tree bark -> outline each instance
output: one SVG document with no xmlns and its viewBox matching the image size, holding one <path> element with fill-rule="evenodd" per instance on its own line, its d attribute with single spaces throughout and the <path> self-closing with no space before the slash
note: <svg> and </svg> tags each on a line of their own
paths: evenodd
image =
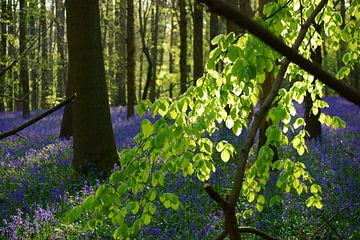
<svg viewBox="0 0 360 240">
<path fill-rule="evenodd" d="M 209 47 L 210 45 L 210 50 L 214 49 L 215 47 L 215 46 L 211 44 L 211 40 L 216 36 L 219 34 L 219 18 L 217 14 L 213 12 L 211 12 L 210 15 L 210 42 Z"/>
<path fill-rule="evenodd" d="M 180 92 L 181 94 L 185 92 L 187 88 L 187 30 L 186 9 L 186 4 L 185 0 L 179 0 L 180 20 Z"/>
<path fill-rule="evenodd" d="M 127 117 L 129 118 L 134 115 L 134 106 L 136 101 L 135 78 L 135 41 L 134 37 L 135 33 L 134 26 L 134 4 L 133 0 L 127 0 L 127 56 Z"/>
<path fill-rule="evenodd" d="M 152 63 L 153 65 L 151 73 L 150 90 L 150 101 L 155 101 L 156 93 L 156 76 L 157 70 L 156 72 L 157 66 L 157 57 L 158 51 L 157 49 L 158 45 L 159 17 L 159 0 L 155 0 L 155 10 L 153 13 L 153 20 L 152 24 L 153 28 L 152 35 L 152 44 L 151 49 Z"/>
<path fill-rule="evenodd" d="M 193 31 L 193 36 L 194 34 L 193 43 L 193 50 L 194 48 L 193 60 L 194 70 L 193 75 L 194 85 L 196 85 L 196 80 L 200 77 L 202 76 L 203 72 L 203 40 L 203 9 L 202 5 L 196 2 L 195 1 L 194 7 L 193 24 L 194 22 Z"/>
<path fill-rule="evenodd" d="M 118 160 L 118 155 L 115 144 L 110 115 L 103 57 L 101 39 L 99 12 L 99 4 L 98 0 L 66 0 L 68 40 L 69 58 L 69 71 L 68 79 L 71 83 L 73 92 L 77 94 L 77 99 L 72 106 L 72 114 L 74 154 L 73 167 L 76 173 L 85 174 L 89 174 L 91 169 L 96 168 L 95 175 L 109 174 L 114 165 Z"/>
<path fill-rule="evenodd" d="M 40 6 L 41 5 L 40 25 L 41 39 L 40 38 L 41 45 L 40 43 L 41 49 L 41 83 L 42 88 L 41 95 L 41 104 L 42 108 L 46 109 L 50 107 L 49 101 L 49 97 L 51 97 L 52 87 L 52 81 L 49 70 L 49 56 L 48 51 L 49 51 L 48 47 L 47 30 L 47 21 L 46 12 L 47 14 L 46 6 L 46 2 L 45 0 L 41 0 Z"/>
<path fill-rule="evenodd" d="M 56 38 L 57 50 L 59 57 L 58 56 L 57 73 L 57 98 L 60 99 L 64 98 L 66 94 L 66 61 L 65 57 L 64 40 L 65 29 L 64 28 L 65 21 L 64 8 L 64 4 L 63 0 L 57 0 L 55 1 L 56 7 L 56 19 L 57 17 L 56 26 L 57 31 Z"/>
<path fill-rule="evenodd" d="M 6 0 L 1 0 L 1 11 L 2 9 L 1 15 L 1 19 L 4 20 L 0 23 L 1 29 L 0 27 L 1 34 L 0 32 L 1 37 L 0 54 L 0 68 L 1 70 L 5 68 L 5 64 L 7 55 L 7 40 L 6 35 L 7 33 L 5 20 L 7 19 L 7 11 Z M 6 78 L 5 74 L 1 76 L 0 77 L 0 112 L 5 111 L 5 98 L 1 97 L 5 95 L 5 90 Z"/>
<path fill-rule="evenodd" d="M 30 117 L 29 98 L 29 82 L 28 67 L 27 58 L 23 56 L 20 60 L 20 79 L 22 86 L 22 94 L 24 98 L 22 102 L 22 115 L 24 119 L 28 119 Z M 20 0 L 20 12 L 19 37 L 20 53 L 24 52 L 24 51 L 26 47 L 26 13 L 25 0 Z"/>
</svg>

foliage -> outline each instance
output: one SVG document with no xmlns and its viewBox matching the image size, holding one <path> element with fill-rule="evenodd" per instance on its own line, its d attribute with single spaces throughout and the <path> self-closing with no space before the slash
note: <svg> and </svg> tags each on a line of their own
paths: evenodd
<svg viewBox="0 0 360 240">
<path fill-rule="evenodd" d="M 151 223 L 157 208 L 154 203 L 159 200 L 166 209 L 182 209 L 183 205 L 175 194 L 161 190 L 164 185 L 166 175 L 180 172 L 185 177 L 195 174 L 200 181 L 208 181 L 217 168 L 219 159 L 226 163 L 236 161 L 236 157 L 241 147 L 234 141 L 211 138 L 214 134 L 221 130 L 222 123 L 237 137 L 248 130 L 251 114 L 255 112 L 267 73 L 277 75 L 279 68 L 277 64 L 282 57 L 256 38 L 250 35 L 236 36 L 232 33 L 226 35 L 218 35 L 211 43 L 218 46 L 210 53 L 204 76 L 197 81 L 197 86 L 191 87 L 177 101 L 164 97 L 153 102 L 140 102 L 136 109 L 141 116 L 149 109 L 153 117 L 160 115 L 160 119 L 152 123 L 145 119 L 141 124 L 141 132 L 135 137 L 136 147 L 121 152 L 120 170 L 113 173 L 108 183 L 100 187 L 95 194 L 69 213 L 69 221 L 73 222 L 80 217 L 82 213 L 91 213 L 97 216 L 95 221 L 88 221 L 86 228 L 91 230 L 97 227 L 100 219 L 106 219 L 117 227 L 112 236 L 117 239 L 127 239 L 137 234 L 141 228 Z M 307 170 L 304 162 L 284 157 L 272 163 L 274 153 L 270 146 L 292 146 L 300 156 L 308 151 L 305 141 L 306 133 L 304 119 L 296 116 L 295 102 L 302 104 L 307 91 L 311 92 L 311 97 L 314 102 L 312 112 L 316 115 L 320 109 L 329 106 L 325 101 L 316 99 L 323 96 L 323 84 L 307 73 L 294 65 L 290 65 L 285 78 L 289 80 L 289 86 L 280 89 L 266 118 L 271 120 L 271 126 L 266 130 L 267 141 L 247 167 L 245 182 L 242 188 L 242 193 L 249 203 L 256 203 L 255 207 L 260 213 L 268 203 L 270 206 L 283 201 L 278 195 L 265 197 L 263 193 L 267 188 L 271 173 L 275 171 L 278 176 L 276 187 L 286 192 L 293 190 L 299 195 L 307 193 L 306 206 L 321 209 L 323 205 L 321 196 L 322 190 Z M 280 1 L 267 3 L 264 7 L 264 14 L 269 18 L 262 23 L 277 35 L 281 36 L 288 44 L 294 42 L 303 20 L 309 16 L 315 7 L 309 2 L 303 3 L 301 11 L 297 10 L 299 2 L 295 1 L 288 5 Z M 324 27 L 327 37 L 332 36 L 335 42 L 339 41 L 331 30 L 333 26 L 337 26 L 341 23 L 338 16 L 329 11 L 335 6 L 329 4 L 317 19 L 317 24 L 324 22 Z M 321 37 L 312 26 L 299 50 L 308 59 L 310 55 L 309 45 L 313 50 L 322 43 Z M 342 119 L 320 113 L 319 121 L 335 128 L 347 126 Z M 218 72 L 216 67 L 220 62 L 224 64 L 223 72 Z M 244 211 L 244 217 L 248 218 L 253 210 Z"/>
</svg>

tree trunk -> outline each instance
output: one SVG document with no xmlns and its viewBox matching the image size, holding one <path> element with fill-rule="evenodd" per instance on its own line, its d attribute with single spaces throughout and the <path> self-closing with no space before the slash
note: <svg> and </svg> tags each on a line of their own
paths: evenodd
<svg viewBox="0 0 360 240">
<path fill-rule="evenodd" d="M 40 27 L 41 39 L 40 37 L 41 47 L 41 81 L 42 85 L 41 98 L 41 105 L 43 109 L 46 109 L 50 107 L 49 104 L 49 99 L 47 98 L 51 97 L 52 85 L 52 80 L 49 71 L 49 57 L 48 53 L 47 26 L 47 21 L 46 12 L 47 14 L 46 6 L 46 2 L 45 0 L 41 0 L 41 4 Z"/>
<path fill-rule="evenodd" d="M 0 35 L 1 39 L 0 52 L 0 70 L 4 69 L 6 65 L 5 64 L 7 56 L 7 51 L 6 53 L 7 47 L 7 41 L 6 34 L 7 34 L 5 21 L 7 18 L 7 11 L 6 0 L 1 0 L 1 11 L 2 9 L 1 16 L 1 20 L 3 20 L 0 24 L 1 28 L 0 31 L 1 31 Z M 0 112 L 5 111 L 5 98 L 1 97 L 5 94 L 6 76 L 4 73 L 0 78 Z"/>
<path fill-rule="evenodd" d="M 187 60 L 187 30 L 186 9 L 186 4 L 185 0 L 179 0 L 180 18 L 180 92 L 181 94 L 185 92 L 187 88 Z"/>
<path fill-rule="evenodd" d="M 38 93 L 39 95 L 38 87 L 39 89 L 38 82 L 38 69 L 37 71 L 38 65 L 37 58 L 34 50 L 29 51 L 29 60 L 31 65 L 30 72 L 31 92 L 30 98 L 31 100 L 31 108 L 32 110 L 36 110 L 39 108 L 38 103 Z M 31 42 L 35 40 L 37 31 L 36 28 L 36 21 L 35 16 L 34 14 L 30 14 L 29 19 L 29 37 L 31 40 Z M 37 5 L 35 2 L 31 1 L 29 3 L 29 8 L 33 11 L 37 11 Z"/>
<path fill-rule="evenodd" d="M 15 8 L 13 8 L 13 4 L 12 0 L 8 0 L 7 9 L 8 18 L 9 22 L 16 22 L 15 12 Z M 14 59 L 17 57 L 16 54 L 16 50 L 12 44 L 7 44 L 7 52 L 10 57 Z M 7 102 L 7 107 L 9 111 L 14 111 L 15 109 L 15 100 L 14 102 L 12 98 L 9 98 Z M 15 73 L 14 69 L 10 69 L 7 73 L 9 79 L 17 79 L 19 74 Z M 15 28 L 17 24 L 10 24 L 8 27 L 8 34 L 11 35 L 15 36 L 16 32 Z M 15 85 L 18 85 L 14 83 L 10 83 L 8 87 L 9 87 L 9 93 L 11 97 L 15 97 Z"/>
<path fill-rule="evenodd" d="M 212 39 L 219 34 L 219 18 L 217 14 L 213 12 L 211 12 L 210 15 L 210 46 L 210 50 L 214 49 L 216 47 L 212 45 L 211 42 Z"/>
<path fill-rule="evenodd" d="M 118 19 L 118 23 L 119 29 L 117 33 L 117 39 L 115 44 L 118 57 L 117 60 L 116 74 L 117 92 L 115 99 L 115 105 L 126 106 L 126 89 L 125 85 L 126 67 L 126 10 L 126 0 L 122 0 L 116 4 L 116 19 Z"/>
<path fill-rule="evenodd" d="M 135 36 L 134 21 L 134 4 L 133 0 L 127 0 L 127 56 L 127 117 L 129 118 L 134 115 L 134 106 L 136 101 L 135 82 L 135 41 L 134 34 Z"/>
<path fill-rule="evenodd" d="M 26 119 L 30 117 L 29 100 L 29 81 L 27 57 L 22 57 L 20 60 L 20 81 L 22 85 L 22 96 L 23 94 L 22 110 L 23 118 Z M 20 0 L 20 12 L 19 37 L 20 53 L 23 53 L 26 48 L 26 17 L 25 0 Z"/>
<path fill-rule="evenodd" d="M 68 139 L 73 136 L 72 114 L 72 104 L 67 104 L 64 109 L 64 110 L 62 118 L 61 127 L 60 131 L 59 138 L 63 138 Z M 71 83 L 68 78 L 68 81 L 66 87 L 66 96 L 67 98 L 73 95 L 73 93 Z"/>
<path fill-rule="evenodd" d="M 91 169 L 97 169 L 96 175 L 109 174 L 114 165 L 118 160 L 118 155 L 114 139 L 108 100 L 103 56 L 102 49 L 98 0 L 66 0 L 68 41 L 69 57 L 69 65 L 68 80 L 71 84 L 72 90 L 78 95 L 75 101 L 72 105 L 72 114 L 74 154 L 73 167 L 76 173 L 89 174 Z"/>
<path fill-rule="evenodd" d="M 321 124 L 318 119 L 320 114 L 320 108 L 317 115 L 314 115 L 312 111 L 311 110 L 313 106 L 313 101 L 309 92 L 307 92 L 305 99 L 305 109 L 304 113 L 306 115 L 304 116 L 306 124 L 305 126 L 305 130 L 307 130 L 309 134 L 309 139 L 321 138 Z M 311 51 L 311 56 L 310 56 L 312 61 L 319 64 L 320 66 L 322 63 L 322 59 L 321 46 L 319 46 L 313 51 Z M 316 27 L 316 31 L 321 32 L 321 27 L 322 26 L 318 25 Z"/>
<path fill-rule="evenodd" d="M 175 33 L 174 28 L 175 30 L 174 17 L 175 13 L 172 13 L 171 18 L 171 26 L 170 41 L 169 46 L 170 44 L 169 55 L 169 73 L 175 73 L 175 63 L 174 50 L 173 48 L 175 40 Z"/>
<path fill-rule="evenodd" d="M 64 29 L 65 19 L 64 10 L 64 5 L 63 0 L 57 0 L 55 1 L 56 7 L 56 19 L 57 17 L 56 26 L 57 31 L 56 38 L 57 50 L 58 54 L 57 75 L 57 97 L 58 99 L 62 99 L 65 97 L 66 93 L 65 87 L 66 83 L 66 67 L 65 63 L 66 59 L 65 60 L 64 38 L 65 31 Z"/>
<path fill-rule="evenodd" d="M 193 75 L 194 81 L 194 85 L 196 85 L 196 80 L 200 77 L 202 76 L 203 70 L 203 17 L 203 10 L 202 5 L 196 2 L 195 1 L 194 7 L 194 11 L 193 20 L 194 24 L 193 31 L 194 36 L 193 41 L 193 50 L 194 48 L 193 60 L 194 70 Z"/>
<path fill-rule="evenodd" d="M 155 0 L 155 12 L 153 12 L 153 20 L 152 27 L 153 25 L 152 38 L 152 44 L 151 49 L 152 63 L 153 65 L 151 74 L 150 91 L 150 101 L 155 101 L 156 93 L 156 78 L 157 56 L 158 50 L 157 52 L 158 42 L 158 35 L 159 27 L 158 29 L 159 23 L 159 0 Z"/>
</svg>

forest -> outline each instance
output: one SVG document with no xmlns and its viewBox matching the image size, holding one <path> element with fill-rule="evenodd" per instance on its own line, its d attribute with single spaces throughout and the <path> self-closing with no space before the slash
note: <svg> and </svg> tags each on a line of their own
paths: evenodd
<svg viewBox="0 0 360 240">
<path fill-rule="evenodd" d="M 0 240 L 33 239 L 228 239 L 360 239 L 360 1 L 356 0 L 32 0 L 0 0 Z"/>
</svg>

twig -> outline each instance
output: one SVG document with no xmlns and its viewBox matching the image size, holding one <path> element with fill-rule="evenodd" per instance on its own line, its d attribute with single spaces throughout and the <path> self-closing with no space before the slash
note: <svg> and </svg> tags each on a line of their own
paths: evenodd
<svg viewBox="0 0 360 240">
<path fill-rule="evenodd" d="M 262 237 L 263 239 L 270 240 L 278 240 L 278 238 L 272 236 L 256 228 L 248 226 L 240 226 L 242 227 L 238 227 L 240 233 L 251 233 L 258 236 Z M 220 234 L 215 237 L 214 240 L 221 240 L 225 239 L 225 238 L 228 234 L 224 229 Z"/>
<path fill-rule="evenodd" d="M 28 127 L 42 119 L 47 116 L 66 105 L 73 101 L 76 97 L 76 94 L 73 94 L 72 96 L 64 100 L 64 101 L 52 108 L 36 117 L 28 121 L 20 126 L 13 129 L 13 130 L 0 134 L 0 140 L 10 136 L 15 135 L 20 131 Z"/>
<path fill-rule="evenodd" d="M 324 223 L 315 231 L 311 238 L 311 239 L 315 239 L 315 238 L 320 230 L 323 228 L 339 214 L 344 211 L 348 209 L 349 208 L 353 207 L 357 208 L 355 207 L 360 207 L 360 203 L 355 203 L 357 204 L 351 204 L 339 210 Z"/>
<path fill-rule="evenodd" d="M 272 48 L 285 56 L 290 61 L 296 64 L 328 86 L 350 101 L 360 106 L 360 91 L 348 86 L 328 72 L 322 69 L 319 65 L 308 60 L 298 53 L 296 49 L 293 49 L 288 46 L 278 37 L 277 37 L 259 24 L 254 21 L 244 13 L 234 8 L 223 0 L 197 0 L 204 3 L 212 10 L 218 14 L 223 16 L 227 19 L 232 21 L 262 40 Z"/>
</svg>

